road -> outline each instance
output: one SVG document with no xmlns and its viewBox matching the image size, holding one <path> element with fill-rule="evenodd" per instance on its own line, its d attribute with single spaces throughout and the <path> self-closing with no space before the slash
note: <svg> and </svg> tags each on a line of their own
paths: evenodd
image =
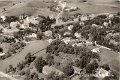
<svg viewBox="0 0 120 80">
<path fill-rule="evenodd" d="M 0 77 L 4 77 L 9 79 L 12 80 L 19 80 L 7 74 L 0 71 Z"/>
</svg>

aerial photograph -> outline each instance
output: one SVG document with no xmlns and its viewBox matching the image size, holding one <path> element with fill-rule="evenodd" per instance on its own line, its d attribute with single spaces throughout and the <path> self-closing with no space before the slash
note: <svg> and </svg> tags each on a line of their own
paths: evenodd
<svg viewBox="0 0 120 80">
<path fill-rule="evenodd" d="M 120 80 L 120 0 L 0 0 L 0 80 Z"/>
</svg>

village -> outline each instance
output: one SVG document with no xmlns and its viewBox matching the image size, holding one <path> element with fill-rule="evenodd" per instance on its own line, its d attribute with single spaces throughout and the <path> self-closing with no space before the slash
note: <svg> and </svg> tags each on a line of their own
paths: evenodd
<svg viewBox="0 0 120 80">
<path fill-rule="evenodd" d="M 13 80 L 119 80 L 120 76 L 119 77 L 120 72 L 119 69 L 120 41 L 120 12 L 114 13 L 87 14 L 76 13 L 76 14 L 64 17 L 63 14 L 66 12 L 73 12 L 79 10 L 80 10 L 80 8 L 75 6 L 69 6 L 67 2 L 63 1 L 55 0 L 53 5 L 49 6 L 50 11 L 56 12 L 57 14 L 56 16 L 54 15 L 45 16 L 41 15 L 33 16 L 29 14 L 25 13 L 23 13 L 18 16 L 9 16 L 1 15 L 0 18 L 0 65 L 0 70 L 6 73 L 7 74 L 9 79 Z M 13 76 L 12 79 L 10 75 L 19 75 L 17 76 Z"/>
</svg>

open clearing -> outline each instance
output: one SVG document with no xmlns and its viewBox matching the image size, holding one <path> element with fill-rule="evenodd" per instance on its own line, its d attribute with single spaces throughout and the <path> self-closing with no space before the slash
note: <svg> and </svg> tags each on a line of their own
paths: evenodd
<svg viewBox="0 0 120 80">
<path fill-rule="evenodd" d="M 5 72 L 5 68 L 9 66 L 11 63 L 14 67 L 15 66 L 20 62 L 23 60 L 24 60 L 24 59 L 28 52 L 29 53 L 30 52 L 32 54 L 42 49 L 46 48 L 49 44 L 47 41 L 43 41 L 40 40 L 32 42 L 25 47 L 19 54 L 13 55 L 13 56 L 8 58 L 4 60 L 1 60 L 0 63 L 0 70 L 4 72 Z M 46 50 L 44 50 L 40 52 L 36 55 L 40 54 L 39 55 L 41 54 L 45 54 L 46 52 Z"/>
</svg>

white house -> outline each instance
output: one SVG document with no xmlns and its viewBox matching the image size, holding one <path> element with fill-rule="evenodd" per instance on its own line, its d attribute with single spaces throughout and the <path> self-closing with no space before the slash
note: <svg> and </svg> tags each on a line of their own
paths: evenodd
<svg viewBox="0 0 120 80">
<path fill-rule="evenodd" d="M 12 22 L 10 23 L 10 27 L 14 29 L 15 28 L 19 25 L 21 24 L 17 21 L 16 22 Z"/>
<path fill-rule="evenodd" d="M 103 25 L 104 26 L 106 27 L 110 24 L 108 22 L 104 22 Z"/>
<path fill-rule="evenodd" d="M 27 17 L 26 20 L 28 23 L 37 24 L 39 24 L 39 20 L 38 22 L 37 17 L 31 16 L 29 17 Z"/>
<path fill-rule="evenodd" d="M 68 44 L 70 42 L 70 38 L 66 37 L 67 38 L 61 39 L 66 43 L 64 44 Z"/>
<path fill-rule="evenodd" d="M 4 53 L 0 53 L 0 56 L 4 56 L 6 54 Z"/>
<path fill-rule="evenodd" d="M 29 27 L 29 24 L 28 23 L 25 23 L 21 24 L 20 28 L 23 28 L 24 29 Z"/>
<path fill-rule="evenodd" d="M 2 15 L 0 18 L 4 21 L 6 20 L 6 16 Z"/>
<path fill-rule="evenodd" d="M 90 51 L 97 53 L 100 52 L 100 48 L 95 48 Z"/>
<path fill-rule="evenodd" d="M 88 16 L 83 15 L 80 17 L 81 21 L 84 21 L 89 20 L 88 17 Z"/>
<path fill-rule="evenodd" d="M 47 41 L 50 43 L 56 39 L 48 39 Z"/>
<path fill-rule="evenodd" d="M 31 38 L 37 38 L 37 35 L 34 33 L 33 33 L 27 37 Z"/>
<path fill-rule="evenodd" d="M 74 33 L 74 36 L 77 38 L 81 38 L 81 33 L 76 33 L 78 32 Z"/>
<path fill-rule="evenodd" d="M 64 36 L 69 35 L 72 33 L 68 31 L 67 30 L 64 34 Z"/>
<path fill-rule="evenodd" d="M 73 25 L 69 25 L 71 26 L 68 26 L 68 30 L 70 30 L 70 32 L 73 28 Z"/>
<path fill-rule="evenodd" d="M 49 31 L 45 31 L 44 34 L 46 37 L 52 37 L 52 31 L 48 30 Z"/>
<path fill-rule="evenodd" d="M 102 78 L 107 77 L 105 76 L 110 76 L 110 72 L 105 70 L 106 69 L 100 68 L 98 69 L 97 70 L 95 76 L 95 77 Z"/>
</svg>

